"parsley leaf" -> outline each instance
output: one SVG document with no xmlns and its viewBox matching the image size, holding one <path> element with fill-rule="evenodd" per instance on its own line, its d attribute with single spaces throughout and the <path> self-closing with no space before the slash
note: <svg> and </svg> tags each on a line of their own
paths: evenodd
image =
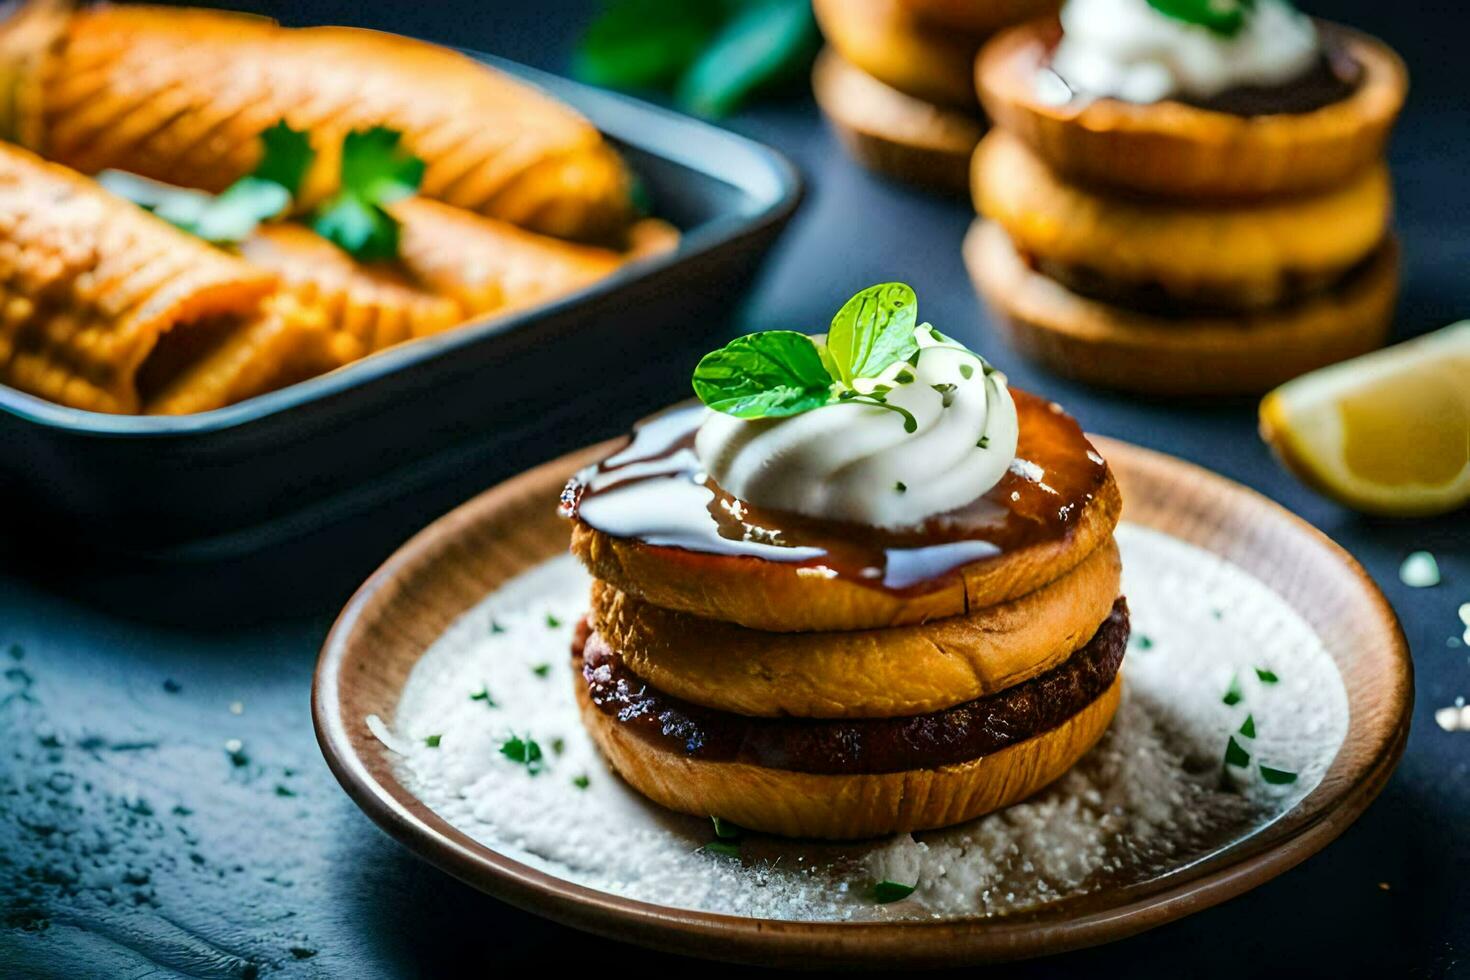
<svg viewBox="0 0 1470 980">
<path fill-rule="evenodd" d="M 738 858 L 740 854 L 740 843 L 722 840 L 715 840 L 704 845 L 698 850 L 711 853 L 724 857 Z"/>
<path fill-rule="evenodd" d="M 545 768 L 542 751 L 538 743 L 528 736 L 524 739 L 512 734 L 500 747 L 500 754 L 513 762 L 523 765 L 531 776 L 539 774 Z"/>
<path fill-rule="evenodd" d="M 874 378 L 891 364 L 909 358 L 918 348 L 913 335 L 917 320 L 917 301 L 913 289 L 904 283 L 883 283 L 864 289 L 848 300 L 833 318 L 827 336 L 826 345 L 843 383 L 849 386 L 858 378 Z"/>
<path fill-rule="evenodd" d="M 1277 769 L 1263 765 L 1259 767 L 1263 780 L 1269 785 L 1283 785 L 1295 782 L 1298 776 L 1295 772 Z"/>
<path fill-rule="evenodd" d="M 829 403 L 833 382 L 812 339 L 797 331 L 773 330 L 743 336 L 704 356 L 697 365 L 692 380 L 694 391 L 701 401 L 714 410 L 741 418 L 782 417 L 798 414 Z"/>
<path fill-rule="evenodd" d="M 879 904 L 887 904 L 903 900 L 911 895 L 917 889 L 917 883 L 909 885 L 887 880 L 876 882 L 873 889 L 874 900 Z"/>
<path fill-rule="evenodd" d="M 343 141 L 340 174 L 340 189 L 314 214 L 312 228 L 358 259 L 365 261 L 390 259 L 398 255 L 399 225 L 385 209 L 386 205 L 416 193 L 426 168 L 424 162 L 400 147 L 401 133 L 380 126 L 347 134 Z"/>
<path fill-rule="evenodd" d="M 156 181 L 123 171 L 107 170 L 97 175 L 98 182 L 107 190 L 134 203 L 187 232 L 215 244 L 235 244 L 249 237 L 260 223 L 280 215 L 289 207 L 314 156 L 306 134 L 279 122 L 261 134 L 263 148 L 260 161 L 252 173 L 237 180 L 218 195 Z"/>
</svg>

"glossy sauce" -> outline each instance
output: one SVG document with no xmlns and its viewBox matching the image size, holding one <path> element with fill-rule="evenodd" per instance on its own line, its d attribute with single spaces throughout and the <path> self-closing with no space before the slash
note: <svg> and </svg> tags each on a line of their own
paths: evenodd
<svg viewBox="0 0 1470 980">
<path fill-rule="evenodd" d="M 964 565 L 1067 537 L 1107 478 L 1107 467 L 1074 420 L 1052 402 L 1012 389 L 1021 426 L 1016 458 L 999 484 L 970 504 L 907 528 L 883 529 L 831 521 L 750 506 L 730 496 L 703 473 L 693 450 L 694 436 L 706 410 L 698 405 L 676 407 L 639 425 L 629 445 L 574 477 L 562 494 L 562 513 L 610 536 L 636 540 L 648 546 L 793 563 L 823 577 L 839 577 L 898 593 L 919 593 L 941 586 Z"/>
</svg>

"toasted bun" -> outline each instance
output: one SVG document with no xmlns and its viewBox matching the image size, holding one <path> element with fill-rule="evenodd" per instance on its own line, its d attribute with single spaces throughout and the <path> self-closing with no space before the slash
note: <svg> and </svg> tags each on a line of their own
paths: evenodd
<svg viewBox="0 0 1470 980">
<path fill-rule="evenodd" d="M 1365 73 L 1356 91 L 1343 100 L 1310 112 L 1244 117 L 1190 106 L 1173 100 L 1139 105 L 1105 97 L 1051 105 L 1039 99 L 1034 82 L 1036 70 L 1061 31 L 1054 18 L 1044 18 L 1007 30 L 988 43 L 977 62 L 977 81 L 984 108 L 996 126 L 1014 132 L 1066 178 L 1170 197 L 1236 199 L 1325 190 L 1343 182 L 1378 161 L 1407 92 L 1407 73 L 1396 53 L 1374 38 L 1333 26 Z"/>
<path fill-rule="evenodd" d="M 973 64 L 981 39 L 923 26 L 899 0 L 813 0 L 813 9 L 826 40 L 847 62 L 898 91 L 927 101 L 960 108 L 977 108 Z"/>
<path fill-rule="evenodd" d="M 573 525 L 571 549 L 594 577 L 663 608 L 774 632 L 876 629 L 938 619 L 1005 602 L 1031 592 L 1071 570 L 1112 535 L 1123 506 L 1117 485 L 1110 472 L 1105 483 L 1086 505 L 1067 535 L 968 565 L 934 590 L 914 594 L 898 593 L 838 577 L 829 577 L 790 563 L 645 545 L 635 539 L 612 537 L 579 521 Z"/>
<path fill-rule="evenodd" d="M 768 633 L 660 609 L 601 582 L 593 583 L 592 625 L 619 654 L 625 666 L 654 687 L 688 701 L 743 715 L 831 718 L 890 717 L 928 713 L 1003 690 L 1057 666 L 1088 641 L 1108 616 L 1120 588 L 1121 562 L 1116 544 L 1109 538 L 1071 572 L 1020 598 L 963 615 L 907 627 L 834 633 Z"/>
<path fill-rule="evenodd" d="M 812 75 L 814 97 L 850 155 L 869 169 L 913 184 L 959 194 L 966 190 L 971 155 L 984 130 L 983 123 L 973 112 L 934 104 L 906 95 L 854 67 L 829 48 L 819 54 Z"/>
<path fill-rule="evenodd" d="M 1042 261 L 1080 268 L 1122 288 L 1157 288 L 1168 298 L 1226 309 L 1257 309 L 1275 305 L 1311 285 L 1329 284 L 1380 246 L 1391 220 L 1392 194 L 1387 168 L 1379 161 L 1335 188 L 1322 193 L 1220 207 L 1099 192 L 1061 179 L 1015 135 L 998 130 L 986 137 L 975 154 L 972 190 L 977 211 L 1001 225 L 1019 250 Z"/>
<path fill-rule="evenodd" d="M 740 763 L 700 761 L 651 745 L 593 706 L 582 683 L 576 689 L 584 724 L 614 770 L 636 790 L 669 809 L 700 816 L 715 815 L 749 829 L 791 837 L 853 839 L 942 827 L 969 820 L 1026 798 L 1061 775 L 1095 744 L 1111 721 L 1121 695 L 1121 674 L 1102 695 L 1060 726 L 986 756 L 953 766 L 888 774 L 816 775 Z"/>
<path fill-rule="evenodd" d="M 967 236 L 963 254 L 972 278 L 1013 346 L 1057 372 L 1089 383 L 1150 394 L 1203 396 L 1258 393 L 1319 367 L 1373 350 L 1382 344 L 1390 327 L 1397 291 L 1397 246 L 1391 237 L 1363 268 L 1335 290 L 1284 308 L 1230 316 L 1158 317 L 1085 298 L 1026 266 L 1001 227 L 979 218 Z"/>
</svg>

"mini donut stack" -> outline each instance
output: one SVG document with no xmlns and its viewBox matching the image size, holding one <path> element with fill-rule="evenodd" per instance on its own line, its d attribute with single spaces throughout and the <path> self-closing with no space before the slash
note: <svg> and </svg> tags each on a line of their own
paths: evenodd
<svg viewBox="0 0 1470 980">
<path fill-rule="evenodd" d="M 1014 346 L 1058 372 L 1087 382 L 1150 394 L 1225 395 L 1259 393 L 1300 374 L 1381 346 L 1391 322 L 1398 281 L 1390 180 L 1381 156 L 1408 85 L 1404 68 L 1392 51 L 1371 38 L 1325 24 L 1324 35 L 1358 66 L 1359 79 L 1347 97 L 1307 112 L 1239 115 L 1168 100 L 1144 105 L 1075 95 L 1059 104 L 1040 94 L 1046 61 L 1060 34 L 1054 19 L 1007 30 L 987 46 L 976 65 L 980 96 L 996 127 L 972 158 L 972 194 L 979 216 L 963 246 L 970 275 Z"/>
<path fill-rule="evenodd" d="M 852 156 L 870 169 L 923 186 L 959 193 L 966 189 L 968 161 L 985 128 L 973 86 L 974 58 L 985 40 L 1002 28 L 1056 8 L 1058 0 L 812 0 L 815 12 L 828 44 L 814 67 L 813 84 L 817 101 Z"/>
<path fill-rule="evenodd" d="M 575 683 L 584 723 L 612 767 L 640 793 L 671 809 L 784 836 L 849 839 L 952 825 L 1021 800 L 1063 774 L 1103 735 L 1121 695 L 1121 663 L 1129 632 L 1127 606 L 1119 594 L 1121 563 L 1112 534 L 1122 507 L 1117 485 L 1074 421 L 1044 400 L 1017 393 L 1022 427 L 1021 456 L 1039 444 L 1055 447 L 1025 465 L 1050 474 L 1057 459 L 1082 456 L 1081 477 L 1064 505 L 1065 527 L 1057 534 L 955 570 L 919 593 L 898 593 L 806 566 L 742 555 L 693 552 L 608 533 L 573 515 L 572 551 L 594 575 L 590 612 L 573 646 Z M 989 499 L 1008 500 L 1028 477 L 1012 473 Z M 1013 521 L 1035 519 L 1015 511 Z"/>
</svg>

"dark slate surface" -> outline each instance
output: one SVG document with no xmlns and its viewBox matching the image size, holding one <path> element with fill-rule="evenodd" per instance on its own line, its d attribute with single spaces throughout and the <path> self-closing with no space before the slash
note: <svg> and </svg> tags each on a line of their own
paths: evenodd
<svg viewBox="0 0 1470 980">
<path fill-rule="evenodd" d="M 568 931 L 484 897 L 418 862 L 378 832 L 337 787 L 320 757 L 309 725 L 308 688 L 317 648 L 339 604 L 397 541 L 498 475 L 617 430 L 622 420 L 588 400 L 585 426 L 487 454 L 440 494 L 401 503 L 256 560 L 178 570 L 129 561 L 89 562 L 7 542 L 0 561 L 0 977 L 323 977 L 440 976 L 466 964 L 483 973 L 533 961 L 613 962 L 625 967 L 688 969 L 692 965 Z M 1233 977 L 1258 973 L 1464 975 L 1470 939 L 1465 883 L 1470 876 L 1470 735 L 1442 732 L 1432 711 L 1470 692 L 1470 649 L 1451 647 L 1460 602 L 1470 601 L 1470 522 L 1465 515 L 1406 523 L 1361 519 L 1313 496 L 1279 471 L 1255 435 L 1252 404 L 1143 403 L 1046 378 L 996 344 L 971 294 L 957 251 L 968 208 L 883 183 L 848 165 L 804 98 L 743 114 L 732 127 L 787 150 L 807 175 L 811 197 L 731 325 L 815 327 L 853 289 L 875 280 L 903 278 L 918 286 L 926 316 L 992 356 L 1020 386 L 1046 389 L 1093 428 L 1202 463 L 1271 496 L 1333 536 L 1364 563 L 1398 610 L 1414 651 L 1418 692 L 1408 753 L 1379 801 L 1335 845 L 1279 879 L 1224 906 L 1116 945 L 993 972 L 1028 976 L 1075 970 Z M 1453 3 L 1376 4 L 1332 4 L 1332 14 L 1389 38 L 1409 59 L 1417 86 L 1393 150 L 1407 268 L 1398 331 L 1406 337 L 1470 313 L 1470 200 L 1463 183 L 1467 138 L 1461 20 Z M 391 28 L 559 69 L 587 4 L 400 3 L 359 1 L 261 5 L 291 22 L 339 22 Z M 1401 586 L 1395 570 L 1405 553 L 1424 547 L 1439 555 L 1445 583 L 1422 591 Z M 648 407 L 677 394 L 647 392 Z"/>
</svg>

